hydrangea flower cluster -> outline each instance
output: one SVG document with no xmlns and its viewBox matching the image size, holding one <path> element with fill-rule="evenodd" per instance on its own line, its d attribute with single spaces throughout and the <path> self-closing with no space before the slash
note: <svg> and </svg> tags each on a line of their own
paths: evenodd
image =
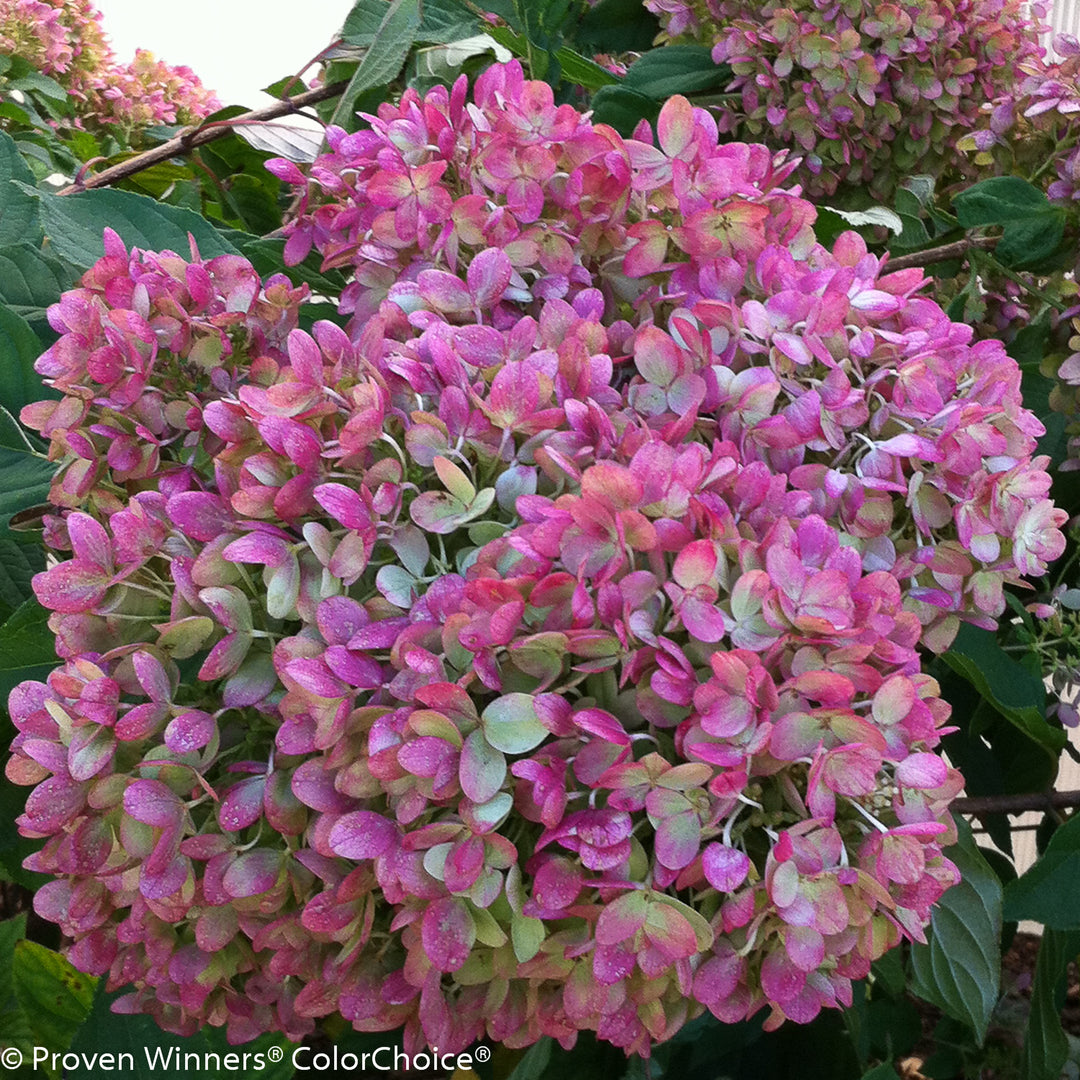
<svg viewBox="0 0 1080 1080">
<path fill-rule="evenodd" d="M 1080 108 L 1080 43 L 1072 35 L 1058 34 L 1053 41 L 1053 51 L 1062 59 L 1052 62 L 1032 56 L 1018 66 L 1018 77 L 1009 90 L 983 105 L 984 120 L 980 127 L 959 142 L 960 149 L 976 151 L 975 162 L 982 166 L 995 164 L 1009 172 L 1019 164 L 1042 174 L 1052 162 L 1057 178 L 1046 188 L 1050 199 L 1073 200 L 1080 198 L 1080 166 L 1076 118 Z M 1009 155 L 1004 161 L 997 161 L 998 155 Z"/>
<path fill-rule="evenodd" d="M 984 125 L 961 141 L 960 148 L 973 151 L 976 164 L 1037 177 L 1056 175 L 1045 187 L 1049 199 L 1072 203 L 1080 197 L 1080 42 L 1068 34 L 1056 35 L 1052 48 L 1061 59 L 1053 63 L 1031 61 L 1020 66 L 1021 77 L 1013 91 L 984 106 Z M 1060 380 L 1051 397 L 1053 407 L 1073 416 L 1077 411 L 1076 389 L 1080 384 L 1080 307 L 1074 304 L 1058 317 L 1065 349 L 1046 358 L 1044 373 Z M 991 309 L 1000 329 L 1014 331 L 1030 319 L 1026 306 L 997 296 L 998 302 Z M 1080 470 L 1080 438 L 1073 424 L 1068 458 L 1061 468 L 1068 471 Z M 1076 290 L 1071 281 L 1061 281 L 1063 295 L 1075 297 Z M 1075 278 L 1075 269 L 1067 277 Z"/>
<path fill-rule="evenodd" d="M 58 80 L 73 96 L 80 119 L 96 124 L 119 125 L 129 132 L 153 124 L 188 124 L 203 118 L 220 107 L 220 103 L 187 66 L 173 67 L 154 59 L 152 54 L 140 49 L 130 64 L 120 64 L 114 55 L 101 26 L 101 16 L 88 0 L 0 0 L 0 52 L 24 58 L 39 70 Z"/>
<path fill-rule="evenodd" d="M 669 39 L 711 44 L 715 62 L 731 64 L 735 78 L 729 89 L 736 100 L 718 106 L 724 128 L 742 138 L 760 138 L 777 147 L 799 145 L 807 154 L 801 179 L 812 195 L 830 195 L 840 186 L 867 185 L 876 199 L 889 200 L 898 176 L 922 173 L 936 176 L 965 170 L 965 158 L 955 150 L 956 140 L 977 125 L 980 103 L 998 98 L 1012 82 L 1017 65 L 1042 56 L 1038 40 L 1046 4 L 1023 4 L 1018 0 L 968 0 L 894 3 L 881 0 L 799 0 L 789 3 L 736 0 L 645 0 L 645 6 L 659 17 Z"/>
<path fill-rule="evenodd" d="M 677 97 L 631 140 L 589 120 L 510 64 L 421 97 L 410 91 L 355 135 L 332 129 L 288 245 L 297 260 L 313 246 L 354 276 L 341 304 L 350 323 L 297 327 L 305 292 L 276 277 L 262 284 L 242 258 L 129 252 L 108 233 L 105 256 L 49 315 L 60 337 L 37 368 L 62 397 L 27 407 L 22 420 L 48 438 L 59 469 L 45 534 L 59 561 L 34 579 L 65 663 L 44 682 L 21 683 L 8 705 L 18 731 L 7 775 L 33 788 L 19 827 L 45 843 L 28 865 L 55 876 L 35 904 L 70 937 L 73 962 L 133 991 L 118 1004 L 180 1032 L 224 1024 L 235 1042 L 272 1029 L 298 1039 L 335 1011 L 362 1032 L 404 1028 L 407 1047 L 464 1048 L 479 1037 L 521 1048 L 548 1034 L 569 1047 L 582 1029 L 641 1055 L 706 1009 L 728 1022 L 768 1009 L 768 1027 L 850 1002 L 852 981 L 901 938 L 921 939 L 933 903 L 956 878 L 948 804 L 963 782 L 936 752 L 950 711 L 920 666 L 919 648 L 944 649 L 962 617 L 987 625 L 1003 610 L 1002 585 L 1040 571 L 1064 546 L 1014 361 L 918 295 L 920 271 L 889 273 L 852 232 L 827 250 L 815 242 L 813 206 L 782 186 L 791 166 L 762 146 L 719 144 L 711 116 Z M 276 162 L 279 177 L 308 185 L 294 165 Z"/>
</svg>

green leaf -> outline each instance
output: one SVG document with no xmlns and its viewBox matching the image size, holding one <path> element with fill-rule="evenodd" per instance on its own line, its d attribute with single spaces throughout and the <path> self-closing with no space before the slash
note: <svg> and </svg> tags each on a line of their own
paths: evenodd
<svg viewBox="0 0 1080 1080">
<path fill-rule="evenodd" d="M 1069 1041 L 1061 1025 L 1061 1013 L 1065 1000 L 1067 964 L 1080 954 L 1080 931 L 1062 932 L 1048 929 L 1041 938 L 1032 987 L 1031 1005 L 1023 1048 L 1023 1074 L 1026 1080 L 1057 1080 L 1068 1056 Z"/>
<path fill-rule="evenodd" d="M 14 825 L 15 819 L 23 813 L 30 788 L 12 783 L 0 775 L 0 819 L 7 823 L 6 827 L 0 830 L 0 879 L 8 880 L 34 891 L 50 880 L 48 876 L 25 869 L 22 864 L 26 858 L 41 848 L 42 840 L 21 836 Z M 16 731 L 6 719 L 0 728 L 3 733 L 6 746 L 14 736 Z M 0 1014 L 0 1045 L 4 1045 L 3 1018 Z M 2 949 L 0 949 L 0 969 L 2 969 Z M 0 986 L 0 999 L 4 993 Z M 0 927 L 8 925 L 0 922 Z"/>
<path fill-rule="evenodd" d="M 732 79 L 730 66 L 716 64 L 712 59 L 710 47 L 695 45 L 672 45 L 649 51 L 629 67 L 621 85 L 660 101 L 676 94 L 692 94 L 722 87 Z"/>
<path fill-rule="evenodd" d="M 392 82 L 400 73 L 415 39 L 420 23 L 419 0 L 393 0 L 387 5 L 383 5 L 384 14 L 363 57 L 352 76 L 335 109 L 331 122 L 345 126 L 345 121 L 350 120 L 357 98 L 366 91 L 385 86 Z M 366 19 L 372 14 L 369 9 Z M 354 7 L 350 19 L 356 11 Z"/>
<path fill-rule="evenodd" d="M 1000 978 L 1000 939 L 1002 927 L 1002 888 L 998 878 L 979 851 L 966 824 L 959 820 L 960 841 L 944 852 L 958 867 L 962 880 L 946 892 L 934 908 L 927 944 L 914 944 L 911 951 L 912 973 L 912 992 L 973 1029 L 980 1046 L 984 1041 L 991 1013 L 997 1001 Z"/>
<path fill-rule="evenodd" d="M 1053 254 L 1063 238 L 1066 219 L 1064 208 L 1050 205 L 1047 210 L 1035 216 L 1029 221 L 1012 223 L 1006 226 L 1003 234 L 994 250 L 994 257 L 1008 267 L 1018 268 L 1035 266 Z"/>
<path fill-rule="evenodd" d="M 0 706 L 4 705 L 13 687 L 24 680 L 43 679 L 57 664 L 54 636 L 47 626 L 48 612 L 35 600 L 26 600 L 0 628 Z"/>
<path fill-rule="evenodd" d="M 416 37 L 417 41 L 432 44 L 447 44 L 475 34 L 487 28 L 488 24 L 480 19 L 471 7 L 460 0 L 424 0 L 422 7 L 422 19 Z"/>
<path fill-rule="evenodd" d="M 1051 204 L 1043 191 L 1027 181 L 1015 176 L 989 178 L 956 195 L 952 201 L 960 224 L 966 228 L 989 225 L 1002 225 L 1004 231 L 993 255 L 1006 265 L 1016 267 L 1036 264 L 1054 251 L 1063 237 L 1065 221 L 1065 209 Z"/>
<path fill-rule="evenodd" d="M 960 224 L 966 228 L 982 225 L 1003 225 L 1010 222 L 1028 220 L 1032 214 L 1037 214 L 1049 205 L 1047 197 L 1041 189 L 1019 177 L 1014 176 L 990 177 L 955 195 L 952 202 Z"/>
<path fill-rule="evenodd" d="M 20 187 L 20 183 L 34 187 L 36 180 L 34 174 L 23 158 L 14 140 L 5 132 L 0 132 L 0 247 L 27 241 L 35 242 L 41 235 L 38 223 L 38 208 L 33 194 Z"/>
<path fill-rule="evenodd" d="M 595 122 L 608 124 L 625 137 L 630 137 L 637 124 L 643 119 L 655 126 L 660 109 L 660 103 L 648 95 L 622 85 L 602 86 L 596 93 L 593 99 L 593 118 Z"/>
<path fill-rule="evenodd" d="M 602 0 L 588 10 L 582 16 L 575 39 L 576 46 L 583 51 L 600 52 L 611 54 L 630 52 L 644 53 L 650 50 L 660 29 L 659 20 L 638 0 Z"/>
<path fill-rule="evenodd" d="M 552 1038 L 545 1036 L 530 1047 L 506 1080 L 539 1080 L 544 1074 L 551 1059 L 554 1042 Z"/>
<path fill-rule="evenodd" d="M 37 1044 L 53 1051 L 66 1051 L 80 1026 L 90 1013 L 97 979 L 76 970 L 63 956 L 37 943 L 25 939 L 15 943 L 12 971 L 15 995 L 27 1016 Z"/>
<path fill-rule="evenodd" d="M 897 1080 L 898 1075 L 891 1061 L 883 1063 L 864 1073 L 861 1080 Z"/>
<path fill-rule="evenodd" d="M 925 224 L 918 216 L 900 212 L 898 215 L 902 229 L 901 234 L 890 241 L 890 247 L 902 250 L 917 248 L 929 243 L 930 236 Z"/>
<path fill-rule="evenodd" d="M 994 709 L 1056 757 L 1066 743 L 1066 735 L 1062 729 L 1051 726 L 1045 719 L 1045 688 L 1040 678 L 1030 672 L 1001 649 L 992 633 L 963 623 L 951 648 L 940 658 L 969 682 Z"/>
<path fill-rule="evenodd" d="M 27 1018 L 15 995 L 13 975 L 15 944 L 25 938 L 27 915 L 21 915 L 0 922 L 0 1045 L 16 1047 L 28 1055 L 32 1052 L 34 1037 Z"/>
<path fill-rule="evenodd" d="M 82 1057 L 83 1065 L 65 1073 L 65 1080 L 100 1080 L 105 1070 L 89 1064 L 95 1055 L 113 1054 L 118 1076 L 122 1074 L 135 1080 L 189 1080 L 196 1075 L 208 1077 L 257 1077 L 261 1080 L 290 1080 L 293 1076 L 292 1047 L 281 1035 L 264 1035 L 251 1042 L 236 1047 L 228 1044 L 224 1027 L 205 1027 L 196 1035 L 183 1037 L 163 1032 L 150 1016 L 117 1014 L 110 1011 L 110 1005 L 120 994 L 106 992 L 103 979 L 99 984 L 90 1015 L 73 1040 L 70 1050 Z M 210 1058 L 205 1069 L 185 1068 L 184 1054 L 197 1054 L 199 1062 L 207 1062 L 206 1054 L 219 1056 Z M 274 1047 L 284 1051 L 279 1061 L 273 1062 L 269 1053 Z"/>
<path fill-rule="evenodd" d="M 387 0 L 357 0 L 347 16 L 339 34 L 344 43 L 365 48 L 371 45 L 387 12 L 388 6 Z"/>
<path fill-rule="evenodd" d="M 20 57 L 15 57 L 9 84 L 17 89 L 28 91 L 35 91 L 45 97 L 58 102 L 66 102 L 70 99 L 68 92 L 56 81 L 33 68 L 29 62 Z"/>
<path fill-rule="evenodd" d="M 43 320 L 45 309 L 57 302 L 61 294 L 73 284 L 72 276 L 59 261 L 46 255 L 36 246 L 26 243 L 19 243 L 0 248 L 0 299 L 21 317 Z M 41 394 L 40 379 L 37 379 L 39 396 Z M 5 404 L 11 407 L 5 398 Z"/>
<path fill-rule="evenodd" d="M 41 399 L 44 395 L 41 378 L 34 370 L 34 363 L 43 350 L 41 343 L 26 321 L 20 316 L 0 303 L 0 401 L 11 413 L 17 413 L 22 406 Z"/>
<path fill-rule="evenodd" d="M 30 582 L 33 575 L 44 568 L 44 549 L 38 544 L 22 544 L 8 537 L 0 537 L 0 611 L 7 609 L 1 617 L 5 619 L 33 595 Z"/>
<path fill-rule="evenodd" d="M 237 232 L 230 234 L 230 238 L 240 250 L 241 254 L 249 260 L 263 279 L 277 273 L 287 274 L 293 284 L 308 283 L 316 293 L 327 296 L 337 296 L 345 286 L 345 279 L 338 271 L 320 272 L 317 268 L 317 259 L 292 266 L 285 265 L 283 256 L 285 241 L 271 237 L 258 237 Z"/>
<path fill-rule="evenodd" d="M 564 47 L 558 50 L 555 54 L 561 68 L 563 79 L 594 91 L 604 86 L 618 84 L 620 79 L 604 67 L 568 48 Z"/>
<path fill-rule="evenodd" d="M 0 474 L 3 478 L 3 484 L 0 488 L 0 536 L 7 532 L 7 524 L 12 515 L 45 502 L 55 473 L 55 464 L 27 452 L 25 448 L 21 451 L 0 445 Z M 10 421 L 5 421 L 0 430 L 6 431 L 11 426 Z M 3 442 L 13 441 L 5 434 Z"/>
<path fill-rule="evenodd" d="M 1004 913 L 1007 920 L 1031 919 L 1057 931 L 1080 931 L 1080 906 L 1076 903 L 1080 892 L 1080 816 L 1075 816 L 1054 832 L 1042 856 L 1020 877 L 1006 887 Z"/>
<path fill-rule="evenodd" d="M 189 210 L 157 202 L 151 198 L 130 192 L 101 188 L 65 196 L 37 193 L 41 206 L 41 220 L 53 251 L 79 268 L 86 269 L 104 255 L 103 229 L 106 224 L 117 232 L 127 246 L 153 251 L 170 250 L 186 258 L 190 253 L 189 233 L 194 237 L 202 257 L 207 259 L 224 254 L 237 254 L 236 249 L 204 217 Z"/>
</svg>

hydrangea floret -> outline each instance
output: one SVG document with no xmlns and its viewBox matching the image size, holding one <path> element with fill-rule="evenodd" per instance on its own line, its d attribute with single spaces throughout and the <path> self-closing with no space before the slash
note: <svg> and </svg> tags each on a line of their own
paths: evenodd
<svg viewBox="0 0 1080 1080">
<path fill-rule="evenodd" d="M 677 97 L 629 140 L 564 104 L 510 63 L 420 97 L 410 90 L 354 135 L 335 128 L 309 174 L 282 160 L 271 168 L 304 194 L 288 250 L 349 271 L 341 321 L 298 326 L 306 289 L 258 276 L 241 257 L 130 251 L 109 232 L 104 256 L 49 314 L 59 337 L 37 368 L 60 396 L 22 411 L 59 465 L 45 534 L 55 562 L 34 579 L 64 662 L 45 682 L 22 682 L 8 702 L 17 731 L 7 775 L 33 787 L 19 828 L 44 843 L 27 865 L 55 878 L 36 894 L 37 911 L 63 928 L 74 964 L 131 991 L 116 1004 L 181 1033 L 223 1024 L 234 1042 L 276 1029 L 297 1040 L 334 1012 L 363 1032 L 403 1028 L 406 1047 L 464 1048 L 481 1038 L 521 1048 L 548 1034 L 569 1047 L 582 1030 L 641 1055 L 707 1009 L 726 1022 L 766 1010 L 768 1028 L 846 1004 L 874 960 L 903 939 L 922 939 L 932 904 L 958 877 L 943 850 L 956 835 L 947 807 L 963 781 L 938 753 L 949 712 L 919 653 L 946 648 L 962 619 L 989 626 L 1003 612 L 1003 587 L 1042 570 L 1064 545 L 1015 362 L 920 295 L 921 271 L 892 272 L 851 232 L 827 250 L 814 240 L 814 208 L 784 183 L 794 165 L 762 146 L 719 143 L 714 119 Z"/>
<path fill-rule="evenodd" d="M 898 177 L 919 173 L 937 176 L 969 172 L 967 160 L 956 149 L 957 141 L 978 125 L 981 103 L 997 99 L 1010 88 L 1017 66 L 1040 59 L 1044 52 L 1038 41 L 1047 5 L 1009 0 L 965 0 L 892 3 L 879 0 L 795 0 L 785 3 L 738 0 L 645 0 L 645 6 L 660 18 L 667 40 L 711 45 L 715 62 L 730 64 L 735 77 L 718 109 L 724 130 L 743 138 L 761 139 L 776 147 L 797 145 L 807 154 L 800 178 L 813 196 L 830 195 L 841 185 L 849 188 L 867 186 L 876 199 L 890 199 Z"/>
</svg>

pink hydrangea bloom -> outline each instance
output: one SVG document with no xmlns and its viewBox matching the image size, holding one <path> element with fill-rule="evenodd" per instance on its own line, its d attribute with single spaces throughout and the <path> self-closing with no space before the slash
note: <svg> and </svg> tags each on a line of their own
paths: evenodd
<svg viewBox="0 0 1080 1080">
<path fill-rule="evenodd" d="M 1040 425 L 1021 405 L 1017 364 L 922 296 L 919 270 L 892 273 L 850 232 L 827 250 L 815 241 L 813 206 L 783 186 L 791 166 L 762 146 L 719 143 L 712 118 L 677 97 L 633 140 L 592 122 L 509 64 L 457 85 L 382 106 L 369 131 L 330 133 L 330 150 L 305 175 L 283 160 L 271 167 L 306 193 L 288 248 L 297 260 L 313 247 L 351 275 L 338 324 L 297 328 L 305 293 L 280 278 L 261 283 L 245 260 L 131 252 L 107 233 L 105 257 L 49 313 L 59 337 L 37 369 L 62 396 L 22 411 L 59 466 L 45 535 L 59 559 L 34 580 L 64 662 L 45 682 L 22 683 L 8 702 L 17 733 L 7 775 L 33 788 L 19 827 L 44 843 L 29 865 L 56 878 L 38 894 L 37 910 L 64 928 L 75 963 L 132 992 L 119 1003 L 181 1033 L 216 1023 L 238 1041 L 271 1029 L 299 1039 L 334 1011 L 362 1032 L 403 1028 L 408 1047 L 463 1048 L 480 1037 L 518 1048 L 549 1034 L 568 1047 L 582 1030 L 643 1055 L 705 1009 L 730 1022 L 767 1008 L 769 1027 L 851 1002 L 851 986 L 889 946 L 922 935 L 933 903 L 956 878 L 948 805 L 963 783 L 937 753 L 949 713 L 919 651 L 945 649 L 962 618 L 989 625 L 1002 613 L 1002 585 L 1040 571 L 1059 550 L 1062 514 L 1048 502 L 1044 459 L 1032 457 Z"/>
</svg>

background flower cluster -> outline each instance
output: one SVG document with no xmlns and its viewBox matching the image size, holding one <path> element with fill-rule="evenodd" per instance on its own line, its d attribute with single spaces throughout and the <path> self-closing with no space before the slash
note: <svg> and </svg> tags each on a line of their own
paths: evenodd
<svg viewBox="0 0 1080 1080">
<path fill-rule="evenodd" d="M 34 903 L 70 937 L 74 963 L 132 991 L 119 1005 L 182 1033 L 224 1024 L 235 1042 L 275 1029 L 297 1040 L 334 1011 L 364 1032 L 405 1027 L 407 1045 L 462 1049 L 480 1037 L 519 1047 L 550 1034 L 569 1047 L 582 1030 L 642 1055 L 705 1009 L 728 1022 L 768 1009 L 767 1027 L 846 1004 L 873 961 L 903 938 L 921 939 L 931 906 L 956 879 L 948 804 L 963 782 L 937 752 L 950 713 L 918 652 L 945 650 L 963 619 L 992 628 L 1004 610 L 1003 586 L 1041 572 L 1065 547 L 1043 459 L 1031 455 L 1043 427 L 1021 403 L 1017 364 L 923 295 L 921 270 L 890 271 L 853 232 L 821 247 L 812 205 L 784 185 L 795 164 L 761 145 L 719 144 L 716 120 L 677 96 L 629 140 L 564 104 L 512 63 L 379 109 L 365 131 L 328 130 L 329 150 L 305 172 L 281 159 L 271 168 L 303 195 L 285 252 L 349 270 L 344 329 L 326 320 L 301 330 L 307 289 L 259 276 L 243 258 L 129 251 L 109 232 L 104 256 L 49 314 L 59 338 L 36 368 L 61 396 L 23 410 L 59 467 L 45 537 L 59 560 L 34 580 L 65 663 L 44 682 L 22 682 L 8 704 L 18 731 L 7 776 L 33 786 L 19 829 L 44 842 L 31 867 L 55 876 Z"/>
<path fill-rule="evenodd" d="M 132 63 L 119 63 L 101 26 L 101 15 L 88 0 L 0 0 L 0 53 L 24 59 L 40 71 L 56 79 L 71 94 L 80 118 L 92 125 L 118 126 L 130 135 L 147 125 L 192 123 L 220 107 L 217 97 L 205 87 L 189 67 L 167 65 L 145 50 L 138 50 Z"/>
<path fill-rule="evenodd" d="M 1040 60 L 1044 52 L 1037 39 L 1046 4 L 1023 5 L 1017 0 L 964 0 L 924 3 L 883 3 L 878 0 L 797 0 L 793 3 L 747 3 L 740 0 L 646 0 L 672 42 L 695 41 L 712 46 L 715 62 L 730 64 L 735 76 L 719 109 L 725 130 L 743 138 L 761 139 L 774 147 L 797 146 L 807 154 L 801 178 L 811 196 L 830 195 L 839 187 L 867 187 L 876 199 L 889 199 L 906 174 L 959 177 L 973 172 L 956 142 L 979 124 L 981 106 L 1011 91 L 1018 67 Z"/>
</svg>

